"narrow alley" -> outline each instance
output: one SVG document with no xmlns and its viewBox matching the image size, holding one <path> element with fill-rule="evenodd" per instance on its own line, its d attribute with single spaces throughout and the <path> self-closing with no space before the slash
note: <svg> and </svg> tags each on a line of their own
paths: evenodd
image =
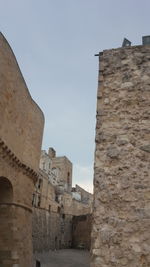
<svg viewBox="0 0 150 267">
<path fill-rule="evenodd" d="M 36 258 L 40 260 L 41 264 L 41 267 L 89 267 L 90 265 L 90 254 L 89 252 L 84 250 L 66 249 L 61 249 L 63 250 L 53 251 L 55 252 L 50 251 L 50 253 L 44 253 L 42 256 L 36 255 Z"/>
</svg>

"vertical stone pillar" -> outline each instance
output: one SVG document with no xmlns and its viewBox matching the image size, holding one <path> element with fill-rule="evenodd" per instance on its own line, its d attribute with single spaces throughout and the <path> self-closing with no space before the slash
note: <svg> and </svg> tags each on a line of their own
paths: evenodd
<svg viewBox="0 0 150 267">
<path fill-rule="evenodd" d="M 99 57 L 100 61 L 97 102 L 96 146 L 95 155 L 94 194 L 94 207 L 92 237 L 92 254 L 91 267 L 109 267 L 116 266 L 121 267 L 125 266 L 130 267 L 137 267 L 150 266 L 150 167 L 150 46 L 136 46 L 103 51 Z"/>
</svg>

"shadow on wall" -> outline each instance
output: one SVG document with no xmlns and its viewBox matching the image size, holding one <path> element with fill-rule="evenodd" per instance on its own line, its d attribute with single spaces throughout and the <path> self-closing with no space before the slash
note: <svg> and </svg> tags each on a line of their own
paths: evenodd
<svg viewBox="0 0 150 267">
<path fill-rule="evenodd" d="M 10 262 L 11 262 L 11 252 L 13 248 L 13 210 L 11 205 L 8 204 L 11 204 L 13 201 L 13 188 L 11 183 L 7 178 L 1 177 L 0 178 L 0 234 L 0 260 L 3 264 L 6 260 Z"/>
<path fill-rule="evenodd" d="M 13 188 L 11 183 L 8 179 L 4 177 L 0 177 L 0 204 L 5 203 L 9 203 L 13 201 Z"/>
</svg>

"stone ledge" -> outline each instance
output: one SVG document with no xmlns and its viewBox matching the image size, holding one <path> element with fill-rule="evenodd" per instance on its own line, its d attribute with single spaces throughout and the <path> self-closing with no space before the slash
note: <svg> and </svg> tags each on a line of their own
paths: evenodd
<svg viewBox="0 0 150 267">
<path fill-rule="evenodd" d="M 29 211 L 32 212 L 32 208 L 29 207 L 29 206 L 19 203 L 14 202 L 10 203 L 6 202 L 7 203 L 0 203 L 0 206 L 6 206 L 4 205 L 9 206 L 15 206 L 20 207 Z"/>
</svg>

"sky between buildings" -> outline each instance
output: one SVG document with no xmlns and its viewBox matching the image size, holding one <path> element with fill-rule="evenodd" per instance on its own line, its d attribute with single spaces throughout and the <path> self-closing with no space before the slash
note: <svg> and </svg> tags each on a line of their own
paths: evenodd
<svg viewBox="0 0 150 267">
<path fill-rule="evenodd" d="M 0 0 L 0 30 L 5 36 L 13 49 L 30 92 L 35 101 L 39 104 L 45 115 L 45 126 L 43 142 L 43 149 L 48 149 L 48 147 L 52 147 L 56 150 L 58 155 L 66 155 L 74 164 L 73 181 L 92 192 L 93 178 L 93 169 L 95 129 L 96 100 L 98 69 L 98 58 L 93 55 L 105 49 L 121 47 L 124 36 L 132 41 L 132 45 L 141 44 L 141 39 L 143 35 L 150 35 L 150 0 L 38 0 Z"/>
</svg>

